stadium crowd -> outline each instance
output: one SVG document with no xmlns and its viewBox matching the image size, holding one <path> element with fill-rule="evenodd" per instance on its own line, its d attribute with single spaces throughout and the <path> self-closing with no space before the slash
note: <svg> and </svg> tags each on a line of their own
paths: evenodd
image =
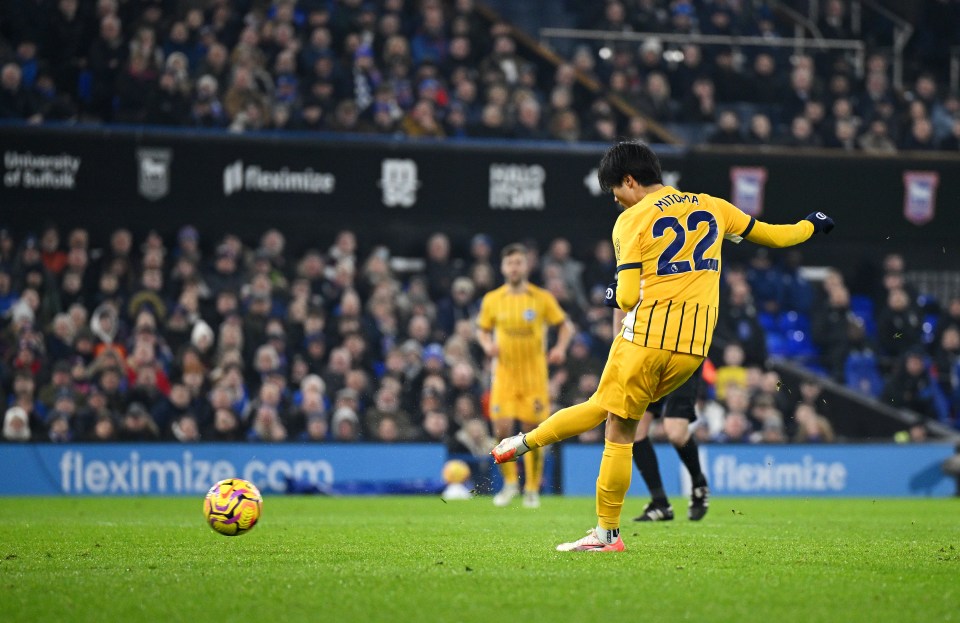
<svg viewBox="0 0 960 623">
<path fill-rule="evenodd" d="M 945 90 L 948 63 L 941 50 L 960 33 L 960 11 L 935 11 L 943 2 L 929 1 L 911 54 L 906 88 L 894 89 L 889 57 L 882 51 L 871 52 L 860 76 L 848 55 L 829 53 L 787 56 L 785 48 L 666 45 L 653 36 L 639 45 L 581 46 L 557 66 L 519 47 L 510 24 L 482 20 L 471 0 L 379 0 L 233 0 L 57 1 L 29 2 L 3 0 L 0 24 L 0 117 L 36 123 L 55 121 L 226 128 L 232 131 L 285 130 L 346 132 L 413 137 L 462 137 L 607 142 L 620 138 L 649 138 L 648 119 L 682 130 L 677 134 L 694 142 L 834 148 L 882 153 L 906 150 L 960 150 L 960 95 Z M 571 3 L 580 27 L 616 31 L 754 35 L 776 40 L 785 28 L 764 4 L 718 0 L 608 0 L 602 3 Z M 825 1 L 820 29 L 828 39 L 854 38 L 845 2 Z M 592 78 L 602 87 L 596 92 L 584 88 L 577 76 Z M 642 114 L 624 116 L 610 95 Z M 945 32 L 931 43 L 928 32 Z"/>
<path fill-rule="evenodd" d="M 352 231 L 340 231 L 328 248 L 291 253 L 281 232 L 270 229 L 251 247 L 230 233 L 212 241 L 187 224 L 171 242 L 154 231 L 137 241 L 127 229 L 115 229 L 102 249 L 92 245 L 86 229 L 62 233 L 52 224 L 37 235 L 0 230 L 0 402 L 5 405 L 2 438 L 9 441 L 226 441 L 438 441 L 457 451 L 483 456 L 493 447 L 485 407 L 488 366 L 473 336 L 480 297 L 499 284 L 498 244 L 479 233 L 457 254 L 446 234 L 434 233 L 427 242 L 424 256 L 397 263 L 386 246 L 363 250 Z M 926 351 L 912 289 L 904 280 L 902 258 L 889 256 L 873 294 L 878 302 L 876 342 L 867 337 L 862 320 L 852 313 L 844 277 L 834 271 L 823 281 L 823 294 L 787 266 L 775 266 L 763 251 L 743 267 L 730 262 L 724 271 L 723 301 L 696 434 L 703 442 L 830 442 L 835 438 L 819 385 L 805 382 L 797 393 L 782 392 L 779 374 L 764 369 L 768 346 L 763 314 L 798 313 L 814 317 L 813 332 L 825 370 L 857 387 L 946 423 L 953 422 L 960 405 L 960 300 L 951 301 L 937 327 L 937 335 Z M 612 246 L 601 240 L 586 256 L 576 257 L 568 241 L 557 237 L 542 252 L 529 241 L 532 279 L 552 292 L 579 329 L 565 364 L 551 370 L 550 389 L 554 408 L 582 401 L 594 391 L 613 333 L 610 310 L 602 305 L 604 287 L 615 270 Z M 856 372 L 873 352 L 880 386 L 872 389 Z M 601 441 L 601 429 L 583 434 L 582 442 Z"/>
</svg>

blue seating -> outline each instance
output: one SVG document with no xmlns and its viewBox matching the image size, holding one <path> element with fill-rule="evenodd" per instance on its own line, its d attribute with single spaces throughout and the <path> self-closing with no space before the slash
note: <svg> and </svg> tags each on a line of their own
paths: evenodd
<svg viewBox="0 0 960 623">
<path fill-rule="evenodd" d="M 852 295 L 850 302 L 850 308 L 852 313 L 863 322 L 864 330 L 868 337 L 875 338 L 877 333 L 873 302 L 869 297 L 861 295 Z"/>
<path fill-rule="evenodd" d="M 846 387 L 873 397 L 879 397 L 883 389 L 883 381 L 875 355 L 871 352 L 852 352 L 847 358 L 845 365 L 845 371 Z"/>
<path fill-rule="evenodd" d="M 792 359 L 801 362 L 814 361 L 818 355 L 817 351 L 808 332 L 797 330 L 786 332 L 785 337 L 787 356 Z"/>
<path fill-rule="evenodd" d="M 778 329 L 786 334 L 795 331 L 801 331 L 809 335 L 811 329 L 811 322 L 808 315 L 799 313 L 795 311 L 790 311 L 778 315 L 777 322 Z"/>
<path fill-rule="evenodd" d="M 768 312 L 758 312 L 758 321 L 762 328 L 767 332 L 776 331 L 778 322 L 776 315 Z"/>
<path fill-rule="evenodd" d="M 788 356 L 786 340 L 778 333 L 771 331 L 767 331 L 765 335 L 768 354 L 771 356 L 784 357 Z"/>
<path fill-rule="evenodd" d="M 924 319 L 921 326 L 923 343 L 927 344 L 932 344 L 936 336 L 936 330 L 938 315 L 929 313 L 924 315 Z"/>
</svg>

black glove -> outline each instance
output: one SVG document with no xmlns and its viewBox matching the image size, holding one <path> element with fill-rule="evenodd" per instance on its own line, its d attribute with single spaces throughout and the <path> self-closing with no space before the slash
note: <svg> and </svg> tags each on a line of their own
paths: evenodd
<svg viewBox="0 0 960 623">
<path fill-rule="evenodd" d="M 814 226 L 814 232 L 828 234 L 835 226 L 833 219 L 820 211 L 809 214 L 804 220 L 810 221 Z"/>
<path fill-rule="evenodd" d="M 616 298 L 616 294 L 617 282 L 615 281 L 608 285 L 605 291 L 604 296 L 604 305 L 608 307 L 615 308 L 619 308 Z"/>
</svg>

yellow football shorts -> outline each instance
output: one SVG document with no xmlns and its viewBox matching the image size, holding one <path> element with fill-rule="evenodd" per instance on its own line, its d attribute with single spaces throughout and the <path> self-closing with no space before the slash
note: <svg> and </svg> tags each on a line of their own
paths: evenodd
<svg viewBox="0 0 960 623">
<path fill-rule="evenodd" d="M 538 391 L 522 390 L 512 386 L 509 382 L 499 383 L 495 381 L 492 386 L 490 400 L 490 416 L 491 420 L 502 419 L 515 419 L 527 423 L 537 425 L 549 416 L 549 392 L 547 386 Z"/>
<path fill-rule="evenodd" d="M 629 419 L 640 419 L 649 405 L 677 388 L 695 372 L 703 360 L 702 356 L 646 347 L 630 342 L 618 335 L 614 340 L 596 392 L 589 400 L 613 414 Z"/>
</svg>

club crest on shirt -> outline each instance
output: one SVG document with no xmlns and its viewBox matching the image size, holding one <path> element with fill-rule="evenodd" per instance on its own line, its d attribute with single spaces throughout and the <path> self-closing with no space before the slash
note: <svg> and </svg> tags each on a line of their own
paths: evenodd
<svg viewBox="0 0 960 623">
<path fill-rule="evenodd" d="M 523 317 L 526 321 L 531 322 L 535 319 L 536 314 L 533 309 L 526 309 L 523 313 Z"/>
</svg>

